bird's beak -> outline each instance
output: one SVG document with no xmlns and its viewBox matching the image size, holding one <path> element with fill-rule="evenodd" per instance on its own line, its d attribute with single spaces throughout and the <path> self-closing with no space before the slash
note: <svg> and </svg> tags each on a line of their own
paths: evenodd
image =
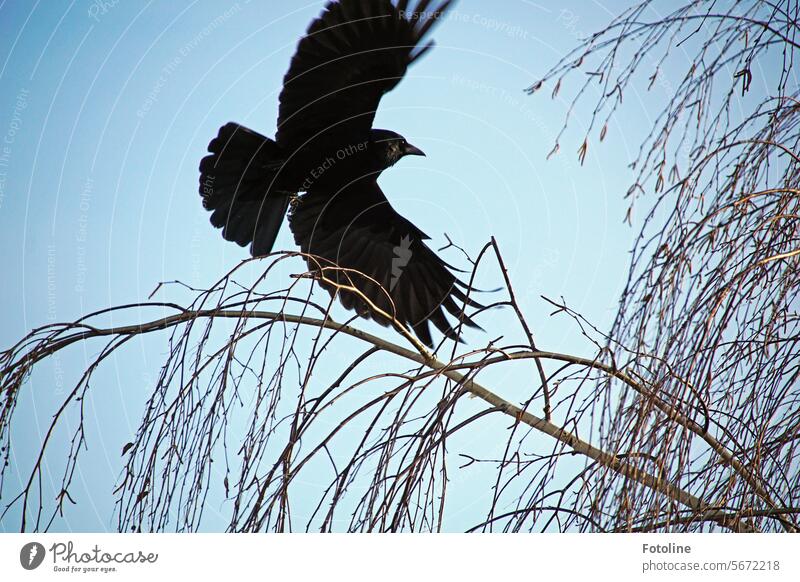
<svg viewBox="0 0 800 582">
<path fill-rule="evenodd" d="M 414 146 L 409 143 L 407 143 L 404 150 L 403 155 L 410 155 L 425 156 L 426 154 L 420 149 Z"/>
</svg>

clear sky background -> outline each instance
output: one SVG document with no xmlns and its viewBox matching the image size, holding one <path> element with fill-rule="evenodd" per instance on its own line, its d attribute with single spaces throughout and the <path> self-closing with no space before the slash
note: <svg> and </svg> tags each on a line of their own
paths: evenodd
<svg viewBox="0 0 800 582">
<path fill-rule="evenodd" d="M 264 1 L 133 2 L 128 0 L 24 1 L 0 1 L 0 140 L 5 140 L 8 164 L 0 169 L 0 241 L 4 264 L 0 288 L 0 346 L 9 346 L 34 327 L 120 304 L 144 301 L 159 281 L 179 280 L 202 288 L 212 283 L 248 254 L 212 228 L 197 193 L 198 163 L 219 126 L 232 119 L 268 135 L 274 135 L 278 93 L 296 42 L 325 3 Z M 576 110 L 558 155 L 546 162 L 580 76 L 570 77 L 556 100 L 549 99 L 549 87 L 531 98 L 522 92 L 583 37 L 607 24 L 628 2 L 550 2 L 461 0 L 434 33 L 437 45 L 383 101 L 375 125 L 400 132 L 428 155 L 403 161 L 380 179 L 394 206 L 433 238 L 434 249 L 445 245 L 445 233 L 474 256 L 492 235 L 497 238 L 521 303 L 543 349 L 590 355 L 575 329 L 548 315 L 552 310 L 538 296 L 561 297 L 602 329 L 609 328 L 625 278 L 635 230 L 623 223 L 627 206 L 623 198 L 632 177 L 627 167 L 665 94 L 660 86 L 648 94 L 629 92 L 623 118 L 610 127 L 604 145 L 593 144 L 582 167 L 576 158 L 590 111 Z M 56 530 L 106 530 L 114 527 L 112 491 L 121 467 L 120 448 L 134 434 L 166 349 L 164 334 L 133 341 L 98 373 L 89 402 L 88 445 L 73 494 L 78 502 L 55 526 Z M 58 402 L 99 348 L 100 344 L 78 345 L 39 368 L 28 384 L 16 417 L 15 458 L 20 469 L 26 467 Z M 458 531 L 479 520 L 470 505 L 486 493 L 470 489 L 466 475 L 449 528 Z M 502 313 L 482 322 L 489 332 L 468 337 L 478 344 L 504 333 L 512 318 Z M 495 378 L 512 401 L 524 400 L 525 388 L 513 369 Z M 225 526 L 226 506 L 219 502 L 209 514 L 208 529 Z M 357 326 L 400 342 L 395 334 L 366 321 Z M 290 231 L 282 229 L 276 248 L 295 249 Z M 3 496 L 14 491 L 21 473 L 11 472 Z M 0 530 L 18 527 L 13 513 Z M 337 306 L 333 316 L 342 321 L 348 316 Z M 459 263 L 459 253 L 445 254 L 447 261 Z M 502 282 L 488 277 L 483 286 L 499 286 Z M 298 260 L 289 271 L 302 272 L 305 266 Z M 633 87 L 644 91 L 644 79 Z"/>
</svg>

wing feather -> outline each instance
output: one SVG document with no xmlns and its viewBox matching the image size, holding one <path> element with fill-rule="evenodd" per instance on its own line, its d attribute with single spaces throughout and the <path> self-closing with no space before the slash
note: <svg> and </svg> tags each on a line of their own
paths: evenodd
<svg viewBox="0 0 800 582">
<path fill-rule="evenodd" d="M 276 140 L 281 147 L 291 152 L 308 145 L 309 141 L 320 140 L 319 143 L 352 143 L 354 136 L 365 136 L 371 127 L 381 97 L 396 86 L 404 75 L 408 66 L 430 47 L 422 43 L 434 24 L 449 6 L 450 0 L 443 2 L 434 10 L 427 10 L 431 0 L 421 0 L 413 11 L 407 10 L 407 1 L 396 5 L 388 0 L 342 0 L 328 3 L 321 16 L 314 20 L 301 40 L 285 77 L 280 102 Z"/>
<path fill-rule="evenodd" d="M 429 321 L 448 338 L 457 339 L 457 334 L 446 313 L 470 326 L 478 327 L 459 304 L 482 307 L 462 291 L 465 284 L 456 278 L 447 265 L 425 243 L 426 235 L 394 210 L 373 178 L 365 177 L 337 194 L 324 191 L 312 191 L 302 196 L 290 215 L 289 221 L 296 242 L 304 253 L 316 255 L 324 261 L 344 269 L 352 269 L 374 280 L 354 275 L 339 275 L 338 282 L 353 285 L 376 307 L 394 317 L 401 323 L 412 328 L 421 341 L 432 347 Z M 390 322 L 387 317 L 370 308 L 358 295 L 339 289 L 339 298 L 345 307 L 387 326 Z M 322 282 L 322 286 L 333 295 L 337 286 Z M 308 259 L 309 267 L 314 270 L 317 263 Z M 336 276 L 330 274 L 329 279 L 336 280 Z"/>
</svg>

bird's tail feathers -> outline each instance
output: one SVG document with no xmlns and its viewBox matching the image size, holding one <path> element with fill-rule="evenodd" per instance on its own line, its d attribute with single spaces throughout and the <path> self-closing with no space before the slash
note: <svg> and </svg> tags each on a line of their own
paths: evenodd
<svg viewBox="0 0 800 582">
<path fill-rule="evenodd" d="M 200 164 L 200 182 L 199 189 L 205 208 L 212 212 L 210 221 L 215 227 L 222 228 L 224 238 L 244 246 L 252 243 L 251 252 L 254 256 L 267 254 L 271 251 L 287 210 L 292 192 L 285 184 L 287 180 L 281 175 L 284 164 L 284 153 L 274 141 L 239 124 L 230 122 L 220 128 L 217 137 L 210 142 L 208 148 L 210 155 L 203 158 Z"/>
</svg>

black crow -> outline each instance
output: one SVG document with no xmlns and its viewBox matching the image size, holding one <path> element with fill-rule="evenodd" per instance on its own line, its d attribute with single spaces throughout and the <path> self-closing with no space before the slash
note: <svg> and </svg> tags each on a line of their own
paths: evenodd
<svg viewBox="0 0 800 582">
<path fill-rule="evenodd" d="M 200 164 L 200 191 L 214 227 L 221 227 L 224 238 L 248 246 L 253 257 L 270 253 L 290 203 L 289 223 L 300 250 L 321 259 L 306 259 L 311 270 L 326 277 L 320 283 L 332 294 L 337 293 L 345 307 L 387 326 L 392 318 L 412 328 L 421 341 L 432 347 L 429 320 L 450 339 L 459 339 L 444 311 L 470 326 L 478 327 L 463 311 L 464 304 L 481 307 L 466 295 L 466 286 L 423 241 L 430 238 L 394 210 L 377 183 L 379 175 L 406 155 L 425 155 L 396 132 L 371 128 L 381 96 L 396 86 L 410 65 L 428 51 L 434 43 L 425 40 L 435 22 L 446 12 L 452 0 L 431 5 L 431 0 L 421 0 L 411 9 L 407 0 L 341 0 L 328 3 L 321 15 L 310 24 L 293 57 L 282 88 L 275 141 L 235 123 L 225 124 L 209 145 L 210 154 Z"/>
</svg>

